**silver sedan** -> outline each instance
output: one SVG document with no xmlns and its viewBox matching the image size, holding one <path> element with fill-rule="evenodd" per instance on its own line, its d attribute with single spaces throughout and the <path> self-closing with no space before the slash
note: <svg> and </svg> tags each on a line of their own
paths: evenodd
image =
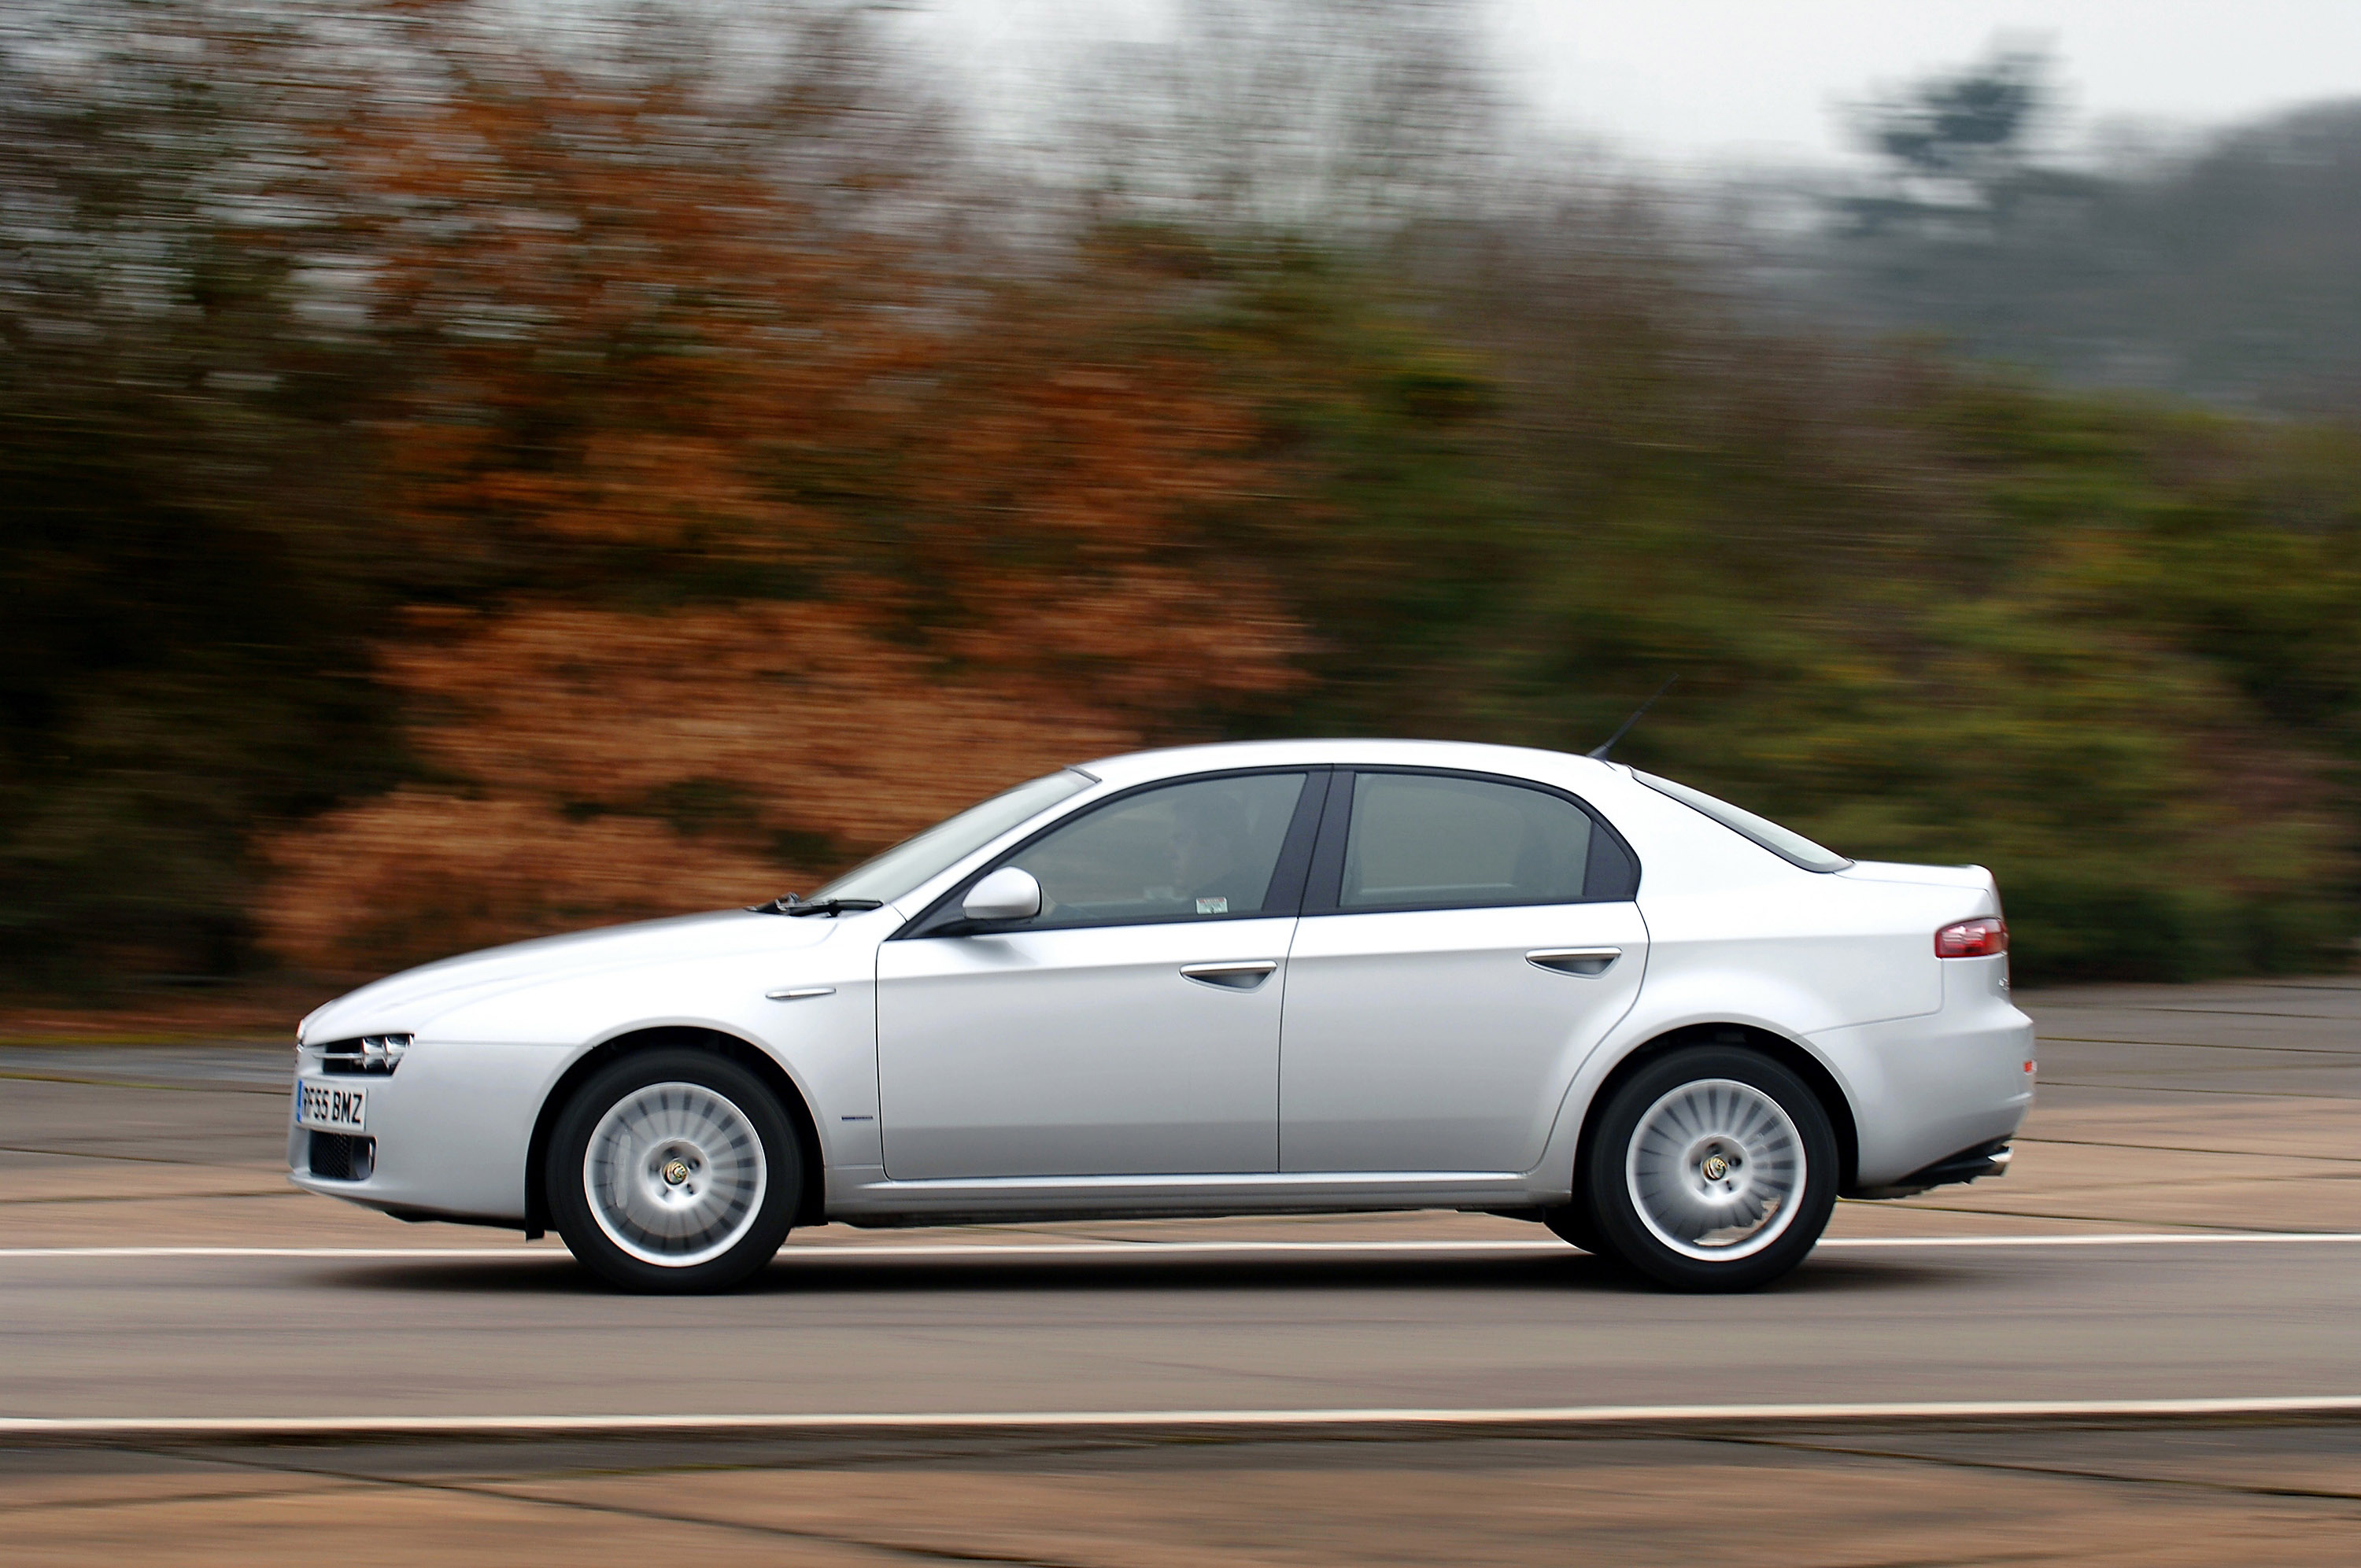
<svg viewBox="0 0 2361 1568">
<path fill-rule="evenodd" d="M 1780 1277 L 1810 1252 L 1839 1194 L 1886 1198 L 1999 1173 L 2032 1096 L 2031 1024 L 2010 1003 L 2005 929 L 1993 878 L 1981 868 L 1858 863 L 1696 789 L 1587 757 L 1472 744 L 1303 740 L 1203 747 L 1109 758 L 1037 778 L 934 827 L 807 897 L 514 945 L 390 976 L 318 1010 L 302 1025 L 289 1157 L 300 1186 L 403 1216 L 558 1231 L 584 1266 L 629 1289 L 712 1290 L 741 1281 L 771 1259 L 792 1226 L 1426 1209 L 1476 1210 L 1530 1219 L 1675 1288 L 1747 1288 Z"/>
</svg>

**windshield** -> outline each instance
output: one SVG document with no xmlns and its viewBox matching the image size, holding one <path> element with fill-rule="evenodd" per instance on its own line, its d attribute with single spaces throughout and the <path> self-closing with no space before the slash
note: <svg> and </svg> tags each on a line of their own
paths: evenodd
<svg viewBox="0 0 2361 1568">
<path fill-rule="evenodd" d="M 1806 870 L 1823 873 L 1842 871 L 1855 863 L 1781 826 L 1691 787 L 1633 770 L 1633 776 L 1657 791 L 1686 805 L 1772 852 Z"/>
<path fill-rule="evenodd" d="M 892 901 L 901 897 L 1005 832 L 1095 783 L 1081 772 L 1066 770 L 1019 785 L 933 826 L 861 865 L 813 894 L 811 903 L 831 898 Z"/>
</svg>

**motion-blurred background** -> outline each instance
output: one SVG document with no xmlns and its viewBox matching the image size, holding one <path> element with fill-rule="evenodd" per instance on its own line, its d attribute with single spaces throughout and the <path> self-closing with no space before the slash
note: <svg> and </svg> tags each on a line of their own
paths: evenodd
<svg viewBox="0 0 2361 1568">
<path fill-rule="evenodd" d="M 2081 98 L 2074 35 L 1979 35 L 1948 59 L 1873 45 L 1918 8 L 1814 0 L 1745 84 L 1828 144 L 1701 153 L 1719 132 L 1611 141 L 1618 104 L 1720 124 L 1713 18 L 1781 7 L 1459 5 L 1396 0 L 636 5 L 588 0 L 0 0 L 0 984 L 71 992 L 284 973 L 357 975 L 519 935 L 753 900 L 816 882 L 974 797 L 1072 760 L 1157 742 L 1310 732 L 1433 735 L 1587 750 L 1669 674 L 1681 682 L 1618 753 L 1762 809 L 1856 857 L 1990 863 L 2002 878 L 2023 977 L 2171 978 L 2344 965 L 2361 916 L 2361 99 L 2125 123 Z M 2361 36 L 2323 3 L 2316 60 L 2281 6 L 2128 5 L 2203 85 L 2213 42 L 2268 12 L 2298 94 L 2339 59 L 2361 93 Z M 1662 15 L 1662 82 L 1549 75 L 1550 50 Z M 1790 60 L 1869 61 L 1833 93 Z"/>
</svg>

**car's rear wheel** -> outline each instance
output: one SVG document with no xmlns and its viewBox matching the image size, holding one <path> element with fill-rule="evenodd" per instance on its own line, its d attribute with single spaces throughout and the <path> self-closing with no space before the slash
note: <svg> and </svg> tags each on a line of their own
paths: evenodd
<svg viewBox="0 0 2361 1568">
<path fill-rule="evenodd" d="M 1587 1153 L 1585 1204 L 1594 1233 L 1609 1252 L 1635 1269 L 1675 1288 L 1705 1291 L 1756 1288 L 1788 1273 L 1813 1249 L 1832 1212 L 1837 1184 L 1837 1146 L 1826 1110 L 1802 1079 L 1774 1060 L 1743 1048 L 1712 1046 L 1679 1049 L 1649 1063 L 1616 1090 Z"/>
<path fill-rule="evenodd" d="M 635 1291 L 686 1293 L 723 1290 L 746 1279 L 776 1255 L 798 1206 L 802 1168 L 794 1128 L 772 1091 L 744 1067 L 709 1051 L 666 1049 L 625 1057 L 582 1084 L 559 1115 L 549 1147 L 546 1186 L 552 1221 L 576 1258 L 609 1283 Z"/>
</svg>

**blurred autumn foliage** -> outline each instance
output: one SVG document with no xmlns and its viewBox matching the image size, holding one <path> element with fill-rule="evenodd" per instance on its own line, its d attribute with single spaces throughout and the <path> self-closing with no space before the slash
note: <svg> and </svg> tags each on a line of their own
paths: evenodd
<svg viewBox="0 0 2361 1568">
<path fill-rule="evenodd" d="M 813 881 L 855 848 L 883 846 L 994 789 L 1080 754 L 1126 749 L 1183 713 L 1291 688 L 1299 623 L 1263 574 L 1211 555 L 1201 520 L 1250 490 L 1252 412 L 1178 347 L 1137 330 L 1160 308 L 1153 280 L 1113 269 L 981 286 L 955 270 L 963 256 L 816 207 L 763 155 L 776 139 L 851 139 L 843 119 L 864 111 L 858 61 L 820 54 L 834 105 L 811 89 L 726 110 L 665 81 L 624 91 L 436 36 L 426 46 L 445 91 L 337 128 L 349 211 L 368 215 L 373 323 L 412 365 L 369 422 L 389 484 L 383 526 L 471 587 L 467 608 L 416 607 L 374 650 L 379 677 L 410 713 L 415 753 L 438 780 L 334 811 L 262 845 L 280 874 L 258 906 L 263 941 L 281 956 L 320 969 L 392 964 L 423 950 L 630 915 L 744 901 L 749 890 Z"/>
<path fill-rule="evenodd" d="M 1648 195 L 1410 167 L 1371 126 L 1334 203 L 1290 161 L 1255 203 L 1250 148 L 1224 143 L 1218 203 L 1135 196 L 1089 170 L 1019 179 L 969 149 L 861 9 L 792 6 L 752 46 L 660 11 L 535 29 L 496 5 L 91 2 L 13 7 L 0 72 L 0 458 L 11 613 L 0 636 L 0 925 L 20 979 L 296 968 L 359 974 L 521 935 L 756 899 L 816 882 L 974 798 L 1063 762 L 1164 740 L 1312 731 L 1436 734 L 1586 748 L 1667 671 L 1686 680 L 1626 754 L 1787 818 L 1851 854 L 1994 864 L 2034 973 L 2186 974 L 2327 962 L 2355 925 L 2353 766 L 2361 754 L 2361 450 L 2350 433 L 2058 393 L 1907 351 L 1822 344 L 1752 321 L 1677 221 Z M 1337 49 L 1433 43 L 1426 6 L 1336 0 L 1314 42 Z M 1430 71 L 1435 99 L 1399 117 L 1428 149 L 1466 83 Z"/>
</svg>

